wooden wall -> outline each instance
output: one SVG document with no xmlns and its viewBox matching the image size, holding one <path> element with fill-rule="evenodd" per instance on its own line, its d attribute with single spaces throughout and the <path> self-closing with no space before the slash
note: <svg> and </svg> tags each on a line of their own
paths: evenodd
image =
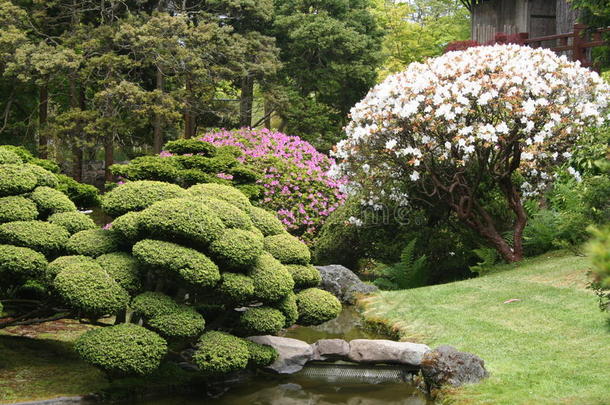
<svg viewBox="0 0 610 405">
<path fill-rule="evenodd" d="M 512 34 L 523 32 L 529 32 L 531 37 L 537 37 L 561 33 L 570 32 L 576 18 L 575 12 L 571 9 L 567 0 L 485 0 L 474 5 L 471 16 L 472 32 L 472 39 L 482 43 L 492 40 L 497 32 Z"/>
</svg>

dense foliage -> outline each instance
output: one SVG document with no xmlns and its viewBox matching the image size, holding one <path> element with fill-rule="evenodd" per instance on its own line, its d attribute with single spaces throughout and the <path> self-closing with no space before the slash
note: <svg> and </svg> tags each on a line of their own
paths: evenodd
<svg viewBox="0 0 610 405">
<path fill-rule="evenodd" d="M 243 129 L 235 131 L 222 131 L 205 134 L 200 140 L 219 146 L 233 146 L 239 148 L 244 155 L 240 159 L 261 176 L 257 183 L 265 187 L 261 204 L 266 208 L 277 212 L 277 215 L 291 233 L 311 241 L 327 217 L 344 202 L 346 196 L 343 192 L 346 178 L 334 179 L 328 175 L 335 162 L 317 150 L 309 143 L 296 136 L 292 136 L 266 129 L 258 130 Z"/>
<path fill-rule="evenodd" d="M 335 317 L 341 309 L 339 301 L 329 293 L 315 288 L 320 279 L 316 269 L 309 265 L 310 253 L 305 244 L 286 232 L 278 219 L 262 209 L 254 209 L 245 195 L 233 187 L 214 183 L 200 184 L 187 189 L 163 182 L 141 181 L 120 185 L 102 197 L 102 205 L 118 217 L 105 229 L 92 228 L 73 208 L 58 203 L 60 194 L 45 193 L 23 212 L 29 216 L 35 207 L 45 207 L 42 220 L 50 213 L 49 222 L 38 219 L 16 220 L 0 224 L 0 299 L 13 298 L 5 309 L 10 317 L 0 321 L 0 328 L 45 319 L 75 318 L 100 325 L 98 319 L 116 315 L 116 326 L 106 326 L 84 334 L 76 343 L 76 350 L 87 361 L 114 376 L 149 373 L 157 368 L 170 348 L 174 351 L 194 347 L 194 364 L 207 373 L 221 373 L 268 364 L 276 355 L 272 349 L 249 343 L 241 336 L 276 333 L 300 320 L 303 324 L 317 324 Z M 20 287 L 33 280 L 41 286 L 38 296 L 28 300 L 25 308 L 21 304 Z M 10 169 L 21 176 L 9 177 L 17 185 L 29 169 L 27 165 L 11 163 Z M 306 267 L 309 275 L 295 282 L 288 267 L 295 265 Z M 31 190 L 22 197 L 30 201 L 39 188 L 34 176 L 25 188 Z M 310 305 L 298 298 L 303 287 L 315 300 Z M 18 190 L 7 179 L 5 190 Z"/>
<path fill-rule="evenodd" d="M 570 158 L 572 147 L 586 125 L 598 126 L 604 123 L 610 89 L 598 75 L 547 50 L 508 45 L 473 48 L 460 52 L 452 52 L 423 64 L 413 63 L 404 72 L 391 76 L 375 88 L 352 110 L 350 123 L 347 128 L 348 138 L 337 145 L 337 155 L 341 160 L 342 169 L 356 181 L 355 188 L 364 191 L 371 206 L 378 206 L 388 199 L 400 204 L 420 205 L 422 201 L 438 206 L 446 205 L 462 222 L 480 234 L 508 261 L 520 260 L 523 255 L 522 234 L 527 221 L 521 197 L 535 194 L 552 179 L 554 167 Z M 485 200 L 495 193 L 497 200 L 514 214 L 512 245 L 506 242 Z"/>
</svg>

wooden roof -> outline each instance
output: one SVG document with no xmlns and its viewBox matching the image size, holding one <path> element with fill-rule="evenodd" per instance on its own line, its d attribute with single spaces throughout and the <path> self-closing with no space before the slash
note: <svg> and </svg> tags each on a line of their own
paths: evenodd
<svg viewBox="0 0 610 405">
<path fill-rule="evenodd" d="M 473 6 L 490 0 L 460 0 L 461 3 L 470 11 L 472 11 Z"/>
</svg>

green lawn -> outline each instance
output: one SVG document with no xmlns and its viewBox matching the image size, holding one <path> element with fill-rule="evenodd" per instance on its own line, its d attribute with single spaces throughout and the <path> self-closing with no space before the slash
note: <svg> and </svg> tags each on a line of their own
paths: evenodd
<svg viewBox="0 0 610 405">
<path fill-rule="evenodd" d="M 372 321 L 381 321 L 399 330 L 403 340 L 418 340 L 434 347 L 445 343 L 476 354 L 483 358 L 491 375 L 485 382 L 449 392 L 447 397 L 452 403 L 517 404 L 610 404 L 610 327 L 607 314 L 599 312 L 596 299 L 592 292 L 585 289 L 589 262 L 587 258 L 553 253 L 510 266 L 498 266 L 495 272 L 483 277 L 447 284 L 416 289 L 381 293 L 364 302 L 365 316 Z M 520 301 L 504 304 L 508 299 L 519 299 Z"/>
</svg>

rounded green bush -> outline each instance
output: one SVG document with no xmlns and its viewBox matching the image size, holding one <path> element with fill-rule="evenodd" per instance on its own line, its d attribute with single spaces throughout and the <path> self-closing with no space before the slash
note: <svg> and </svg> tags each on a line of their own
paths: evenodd
<svg viewBox="0 0 610 405">
<path fill-rule="evenodd" d="M 205 156 L 214 156 L 216 153 L 216 148 L 213 144 L 195 139 L 180 139 L 176 140 L 167 142 L 164 146 L 164 150 L 174 154 L 199 154 Z"/>
<path fill-rule="evenodd" d="M 318 270 L 312 265 L 307 265 L 289 264 L 285 266 L 291 274 L 295 283 L 296 288 L 301 289 L 311 287 L 315 287 L 319 285 L 321 281 L 321 276 Z"/>
<path fill-rule="evenodd" d="M 255 291 L 255 297 L 266 302 L 274 302 L 281 299 L 291 292 L 294 287 L 294 282 L 288 270 L 282 264 L 267 253 L 263 253 L 257 260 L 249 275 L 253 280 Z"/>
<path fill-rule="evenodd" d="M 303 326 L 312 325 L 318 325 L 334 318 L 338 316 L 342 309 L 341 304 L 337 298 L 329 292 L 315 288 L 309 288 L 296 294 L 296 298 L 299 315 L 298 323 Z"/>
<path fill-rule="evenodd" d="M 249 354 L 248 347 L 244 340 L 226 333 L 215 331 L 211 331 L 203 334 L 199 340 L 198 347 L 193 356 L 193 360 L 202 371 L 211 374 L 224 374 L 243 369 L 247 367 L 249 358 Z"/>
<path fill-rule="evenodd" d="M 232 269 L 239 269 L 251 266 L 257 259 L 263 251 L 263 239 L 254 233 L 240 229 L 226 229 L 221 233 L 219 237 L 210 244 L 210 253 L 221 263 Z"/>
<path fill-rule="evenodd" d="M 188 189 L 188 193 L 193 196 L 205 196 L 224 200 L 243 210 L 246 210 L 252 206 L 247 196 L 235 188 L 230 186 L 214 183 L 206 183 L 204 184 L 198 184 L 193 186 Z"/>
<path fill-rule="evenodd" d="M 87 215 L 77 211 L 73 212 L 59 212 L 52 215 L 48 218 L 48 222 L 62 227 L 67 230 L 70 234 L 74 234 L 81 231 L 97 228 L 95 222 Z"/>
<path fill-rule="evenodd" d="M 161 239 L 177 240 L 199 246 L 206 246 L 220 235 L 225 226 L 219 217 L 207 206 L 190 199 L 173 199 L 156 203 L 141 212 L 139 216 L 139 225 L 140 231 L 150 237 L 155 237 Z"/>
<path fill-rule="evenodd" d="M 245 333 L 249 335 L 275 335 L 283 328 L 286 322 L 286 319 L 282 312 L 274 308 L 262 306 L 263 307 L 251 307 L 241 314 L 239 321 L 240 328 Z"/>
<path fill-rule="evenodd" d="M 167 344 L 164 339 L 155 333 L 135 324 L 121 324 L 115 326 L 105 327 L 89 331 L 82 335 L 75 343 L 75 350 L 85 361 L 113 375 L 146 375 L 158 368 L 167 351 Z"/>
<path fill-rule="evenodd" d="M 133 255 L 141 262 L 149 266 L 165 269 L 177 273 L 187 282 L 194 285 L 202 287 L 211 287 L 217 284 L 220 279 L 220 273 L 217 265 L 213 262 L 205 255 L 197 250 L 185 247 L 174 243 L 150 239 L 146 239 L 134 244 L 132 251 Z"/>
<path fill-rule="evenodd" d="M 253 225 L 248 215 L 243 211 L 232 204 L 224 200 L 203 196 L 199 196 L 197 197 L 192 197 L 193 200 L 206 205 L 217 215 L 228 228 L 251 229 Z"/>
<path fill-rule="evenodd" d="M 68 176 L 61 174 L 57 174 L 56 176 L 59 182 L 57 189 L 65 194 L 76 204 L 80 207 L 91 207 L 96 206 L 100 203 L 99 191 L 95 186 L 87 184 L 80 183 Z"/>
<path fill-rule="evenodd" d="M 1 277 L 6 277 L 6 273 L 22 278 L 38 278 L 45 274 L 47 266 L 47 260 L 42 254 L 28 248 L 9 245 L 0 245 L 0 275 L 5 274 Z"/>
<path fill-rule="evenodd" d="M 45 217 L 55 213 L 70 212 L 76 211 L 76 206 L 68 197 L 61 192 L 52 188 L 44 186 L 42 186 L 35 189 L 30 196 L 30 199 L 37 205 L 39 213 Z"/>
<path fill-rule="evenodd" d="M 172 314 L 179 310 L 180 305 L 170 297 L 160 292 L 152 292 L 148 291 L 138 295 L 132 299 L 130 306 L 134 313 L 146 319 L 151 319 L 159 316 Z"/>
<path fill-rule="evenodd" d="M 285 327 L 289 327 L 293 325 L 298 321 L 299 315 L 298 308 L 296 300 L 296 294 L 293 292 L 289 292 L 286 296 L 277 302 L 272 305 L 283 313 L 286 319 Z"/>
<path fill-rule="evenodd" d="M 165 338 L 184 338 L 197 337 L 203 332 L 205 325 L 204 317 L 191 307 L 185 306 L 181 306 L 173 313 L 156 316 L 148 320 L 146 324 L 155 331 Z"/>
<path fill-rule="evenodd" d="M 47 222 L 39 221 L 16 221 L 7 223 L 0 224 L 0 243 L 4 243 L 24 247 L 28 247 L 49 256 L 57 254 L 63 250 L 67 243 L 70 236 L 68 232 L 62 227 Z"/>
<path fill-rule="evenodd" d="M 129 164 L 113 165 L 109 168 L 116 176 L 134 181 L 148 180 L 175 183 L 179 177 L 179 165 L 177 165 L 175 159 L 157 156 L 142 156 L 132 159 Z"/>
<path fill-rule="evenodd" d="M 72 254 L 95 257 L 118 250 L 119 245 L 119 241 L 115 234 L 109 230 L 101 229 L 90 229 L 82 231 L 76 233 L 70 237 L 66 244 L 67 251 Z"/>
<path fill-rule="evenodd" d="M 287 233 L 269 236 L 265 237 L 264 246 L 266 251 L 270 253 L 283 264 L 307 264 L 310 262 L 311 256 L 310 252 L 307 246 L 297 238 Z"/>
<path fill-rule="evenodd" d="M 28 163 L 23 166 L 30 171 L 37 179 L 37 186 L 41 187 L 49 187 L 54 188 L 58 187 L 59 182 L 57 176 L 53 173 L 45 168 L 37 164 L 30 164 Z"/>
<path fill-rule="evenodd" d="M 10 150 L 0 147 L 0 164 L 19 164 L 23 163 L 23 161 L 20 156 L 16 153 Z"/>
<path fill-rule="evenodd" d="M 37 185 L 38 180 L 34 173 L 23 165 L 21 164 L 2 164 L 0 167 L 0 196 L 7 196 L 21 194 L 29 192 L 34 189 Z"/>
<path fill-rule="evenodd" d="M 99 264 L 82 262 L 69 264 L 61 269 L 53 281 L 53 285 L 58 294 L 67 304 L 81 312 L 84 316 L 96 319 L 105 315 L 114 314 L 121 310 L 126 308 L 129 301 L 129 295 L 111 276 L 103 270 Z"/>
<path fill-rule="evenodd" d="M 101 205 L 104 211 L 110 215 L 116 217 L 131 211 L 139 211 L 144 209 L 159 201 L 176 198 L 186 197 L 189 194 L 183 189 L 177 185 L 155 181 L 133 181 L 119 186 L 107 193 L 102 198 Z"/>
<path fill-rule="evenodd" d="M 29 162 L 34 158 L 31 152 L 24 147 L 20 146 L 10 145 L 0 145 L 0 149 L 12 152 L 18 156 L 19 156 L 22 162 Z"/>
<path fill-rule="evenodd" d="M 218 287 L 218 291 L 227 297 L 231 302 L 240 303 L 247 303 L 254 295 L 255 290 L 253 280 L 248 276 L 241 274 L 225 272 L 226 273 L 222 273 L 222 279 Z"/>
<path fill-rule="evenodd" d="M 32 158 L 25 163 L 29 163 L 38 166 L 54 174 L 58 174 L 61 170 L 60 166 L 55 162 L 47 159 L 36 158 Z"/>
<path fill-rule="evenodd" d="M 121 243 L 130 245 L 136 242 L 140 238 L 139 219 L 139 211 L 132 211 L 120 216 L 113 220 L 111 227 L 112 232 L 119 236 Z"/>
<path fill-rule="evenodd" d="M 269 236 L 281 234 L 285 232 L 285 229 L 283 225 L 280 221 L 273 213 L 258 207 L 250 207 L 247 211 L 249 215 L 251 220 L 258 229 L 261 230 L 264 236 Z"/>
<path fill-rule="evenodd" d="M 130 254 L 125 252 L 114 252 L 101 255 L 95 259 L 98 264 L 123 288 L 129 292 L 134 292 L 142 288 L 140 266 L 138 260 Z"/>
<path fill-rule="evenodd" d="M 16 221 L 23 221 L 36 220 L 39 214 L 36 205 L 28 199 L 21 196 L 0 197 L 0 223 Z"/>
<path fill-rule="evenodd" d="M 278 357 L 278 353 L 273 347 L 256 343 L 249 340 L 245 339 L 246 344 L 248 348 L 249 354 L 249 364 L 255 368 L 264 367 L 269 365 L 273 363 Z"/>
<path fill-rule="evenodd" d="M 46 271 L 46 278 L 49 280 L 53 280 L 60 271 L 66 267 L 73 265 L 88 264 L 95 263 L 94 259 L 86 256 L 78 255 L 74 255 L 70 256 L 62 256 L 57 258 L 48 264 Z"/>
</svg>

